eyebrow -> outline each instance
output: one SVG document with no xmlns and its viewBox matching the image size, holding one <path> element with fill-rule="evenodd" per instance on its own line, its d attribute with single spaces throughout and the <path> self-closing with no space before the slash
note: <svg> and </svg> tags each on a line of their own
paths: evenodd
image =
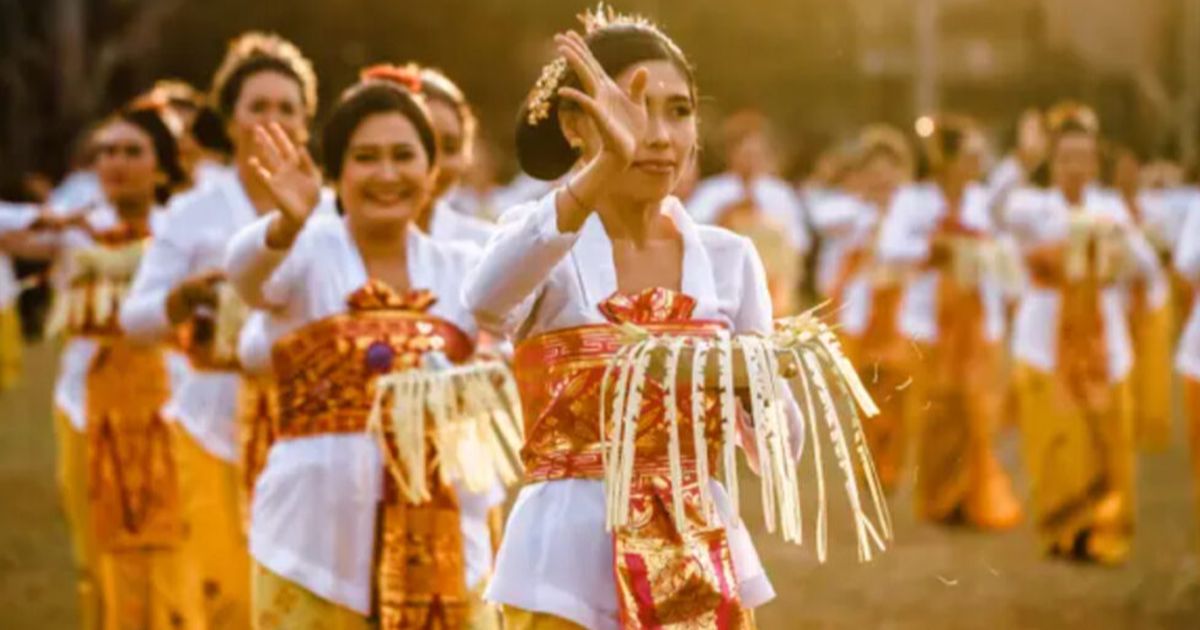
<svg viewBox="0 0 1200 630">
<path fill-rule="evenodd" d="M 415 146 L 415 143 L 408 141 L 401 141 L 399 142 L 390 143 L 372 142 L 366 142 L 352 143 L 349 147 L 350 149 L 369 148 L 388 148 L 400 146 L 401 147 L 411 147 Z"/>
</svg>

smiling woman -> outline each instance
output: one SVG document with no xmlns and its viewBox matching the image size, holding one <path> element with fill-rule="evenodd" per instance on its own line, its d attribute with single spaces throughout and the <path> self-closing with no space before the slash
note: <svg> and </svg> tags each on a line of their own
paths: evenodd
<svg viewBox="0 0 1200 630">
<path fill-rule="evenodd" d="M 510 210 L 466 284 L 465 299 L 482 326 L 515 339 L 514 367 L 527 420 L 523 455 L 527 478 L 510 515 L 488 598 L 505 606 L 505 628 L 516 630 L 587 628 L 591 630 L 644 627 L 750 628 L 753 609 L 775 596 L 746 529 L 735 517 L 725 490 L 699 462 L 733 440 L 734 425 L 710 413 L 671 433 L 673 409 L 714 409 L 714 390 L 674 400 L 661 378 L 645 388 L 643 404 L 629 403 L 636 418 L 636 453 L 623 473 L 629 501 L 613 508 L 605 491 L 614 487 L 605 453 L 613 439 L 603 420 L 606 369 L 632 328 L 646 327 L 677 340 L 744 333 L 770 334 L 772 309 L 762 265 L 749 241 L 723 229 L 696 225 L 671 192 L 695 156 L 697 143 L 696 88 L 691 66 L 668 36 L 643 19 L 616 15 L 603 9 L 584 17 L 585 33 L 566 32 L 554 38 L 560 58 L 547 66 L 522 109 L 516 136 L 518 156 L 525 172 L 561 184 L 542 200 Z M 797 409 L 781 399 L 786 434 L 801 434 Z M 699 363 L 693 373 L 680 377 L 681 388 L 711 377 Z M 610 517 L 627 504 L 632 512 L 628 524 L 616 525 Z M 690 456 L 669 463 L 668 444 Z"/>
<path fill-rule="evenodd" d="M 394 455 L 391 441 L 384 448 L 368 430 L 377 378 L 387 372 L 422 369 L 426 351 L 437 351 L 453 362 L 464 362 L 473 354 L 476 324 L 458 299 L 462 279 L 478 257 L 473 247 L 431 239 L 414 226 L 418 211 L 427 203 L 437 176 L 438 147 L 416 74 L 402 67 L 373 67 L 342 95 L 323 131 L 326 170 L 336 190 L 340 214 L 316 214 L 323 179 L 306 150 L 277 125 L 256 128 L 256 150 L 250 164 L 279 209 L 240 232 L 230 245 L 227 271 L 246 302 L 266 313 L 263 328 L 279 389 L 278 437 L 255 490 L 249 545 L 261 569 L 256 577 L 255 623 L 261 630 L 286 629 L 402 627 L 492 628 L 495 623 L 474 593 L 491 562 L 486 513 L 500 487 L 475 493 L 448 481 L 435 450 L 415 467 L 427 473 L 431 497 L 418 505 L 404 492 L 413 485 L 383 471 Z M 437 448 L 452 449 L 451 443 L 438 439 Z"/>
</svg>

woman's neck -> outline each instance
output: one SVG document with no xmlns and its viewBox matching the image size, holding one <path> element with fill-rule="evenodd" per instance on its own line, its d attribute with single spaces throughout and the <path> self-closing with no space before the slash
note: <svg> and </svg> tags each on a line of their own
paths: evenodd
<svg viewBox="0 0 1200 630">
<path fill-rule="evenodd" d="M 1085 193 L 1087 185 L 1060 184 L 1056 186 L 1070 206 L 1082 206 L 1084 202 Z"/>
<path fill-rule="evenodd" d="M 382 226 L 376 224 L 368 225 L 357 224 L 347 216 L 346 221 L 347 228 L 369 274 L 373 277 L 378 277 L 394 286 L 407 284 L 407 280 L 402 277 L 406 274 L 408 222 Z"/>
<path fill-rule="evenodd" d="M 144 200 L 115 202 L 114 207 L 121 222 L 133 230 L 139 232 L 145 232 L 149 230 L 150 216 L 153 211 L 154 202 L 151 198 Z"/>
<path fill-rule="evenodd" d="M 247 158 L 239 155 L 236 161 L 237 174 L 240 182 L 251 204 L 260 216 L 274 209 L 276 205 L 268 189 L 253 175 Z"/>
<path fill-rule="evenodd" d="M 645 245 L 649 241 L 664 237 L 661 209 L 661 201 L 645 202 L 633 202 L 609 197 L 597 203 L 597 212 L 605 228 L 610 240 L 630 240 L 637 246 Z"/>
<path fill-rule="evenodd" d="M 938 177 L 937 184 L 946 202 L 947 208 L 952 212 L 957 212 L 960 207 L 966 188 L 966 183 L 950 177 Z"/>
</svg>

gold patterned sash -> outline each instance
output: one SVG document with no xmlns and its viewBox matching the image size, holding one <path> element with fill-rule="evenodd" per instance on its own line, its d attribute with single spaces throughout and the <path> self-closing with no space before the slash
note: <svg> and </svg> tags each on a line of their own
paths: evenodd
<svg viewBox="0 0 1200 630">
<path fill-rule="evenodd" d="M 647 380 L 637 420 L 629 522 L 614 529 L 615 574 L 623 628 L 699 627 L 739 628 L 743 618 L 725 528 L 712 526 L 702 494 L 707 493 L 708 475 L 702 477 L 693 457 L 683 457 L 682 492 L 674 493 L 667 453 L 671 438 L 670 408 L 693 409 L 693 403 L 706 409 L 702 424 L 681 428 L 678 437 L 683 453 L 693 453 L 699 438 L 714 460 L 723 441 L 718 397 L 706 394 L 703 400 L 691 401 L 690 388 L 681 388 L 676 400 L 670 400 L 663 383 Z M 599 413 L 603 405 L 611 404 L 612 392 L 603 390 L 610 359 L 630 342 L 616 323 L 634 323 L 652 332 L 696 336 L 715 336 L 723 327 L 718 323 L 690 319 L 696 301 L 687 296 L 657 288 L 635 296 L 615 295 L 600 305 L 600 310 L 615 325 L 596 325 L 556 331 L 527 340 L 516 348 L 514 367 L 526 419 L 526 441 L 522 455 L 530 482 L 573 478 L 604 479 L 603 449 L 612 436 L 601 435 Z M 677 493 L 683 497 L 682 506 L 673 499 Z"/>
<path fill-rule="evenodd" d="M 441 351 L 452 361 L 463 361 L 472 353 L 472 341 L 451 323 L 424 313 L 435 300 L 427 290 L 400 295 L 374 279 L 347 299 L 350 311 L 306 325 L 277 342 L 272 351 L 278 395 L 277 439 L 284 440 L 323 434 L 365 432 L 375 397 L 375 381 L 382 375 L 419 366 L 425 352 Z M 377 606 L 382 630 L 418 628 L 463 628 L 468 614 L 459 508 L 454 489 L 441 481 L 436 450 L 431 443 L 426 470 L 432 497 L 419 505 L 404 500 L 392 476 L 385 474 L 376 572 Z"/>
</svg>

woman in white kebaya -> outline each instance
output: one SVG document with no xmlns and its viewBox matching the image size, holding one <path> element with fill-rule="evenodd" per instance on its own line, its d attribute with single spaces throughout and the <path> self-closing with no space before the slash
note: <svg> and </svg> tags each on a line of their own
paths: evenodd
<svg viewBox="0 0 1200 630">
<path fill-rule="evenodd" d="M 262 312 L 260 337 L 243 343 L 246 357 L 269 350 L 278 393 L 277 433 L 254 492 L 249 545 L 259 569 L 255 577 L 255 625 L 260 629 L 373 628 L 494 628 L 476 592 L 490 562 L 490 532 L 463 526 L 464 514 L 491 500 L 440 482 L 436 454 L 426 464 L 433 498 L 425 503 L 409 503 L 395 477 L 386 473 L 378 439 L 367 431 L 377 376 L 420 366 L 425 352 L 438 350 L 457 363 L 472 355 L 477 331 L 473 318 L 458 299 L 464 276 L 478 258 L 478 249 L 468 244 L 432 239 L 415 226 L 415 218 L 432 193 L 437 172 L 437 145 L 416 74 L 405 68 L 375 67 L 341 96 L 322 132 L 326 169 L 335 187 L 340 214 L 319 213 L 321 176 L 305 151 L 276 126 L 259 129 L 257 174 L 279 209 L 244 228 L 230 244 L 226 269 L 246 303 Z"/>
<path fill-rule="evenodd" d="M 488 599 L 505 607 L 505 627 L 514 630 L 569 628 L 612 630 L 652 618 L 663 624 L 686 623 L 715 628 L 750 627 L 752 610 L 775 596 L 744 526 L 734 518 L 730 503 L 716 481 L 696 478 L 695 462 L 684 464 L 684 475 L 713 494 L 719 523 L 681 539 L 652 488 L 670 493 L 665 467 L 668 447 L 651 428 L 639 445 L 633 475 L 640 480 L 630 499 L 646 520 L 607 532 L 602 437 L 598 432 L 605 366 L 620 346 L 625 325 L 647 326 L 677 334 L 770 333 L 772 308 L 763 267 L 750 241 L 723 229 L 698 225 L 671 192 L 697 150 L 697 94 L 691 68 L 679 47 L 649 22 L 601 11 L 584 17 L 587 34 L 567 33 L 555 37 L 560 58 L 545 69 L 518 119 L 517 144 L 522 170 L 543 180 L 563 182 L 544 198 L 509 210 L 465 287 L 465 301 L 485 328 L 512 336 L 517 346 L 513 363 L 527 420 L 523 456 L 527 477 L 508 521 Z M 691 552 L 712 560 L 683 584 L 666 576 Z M 644 405 L 637 424 L 655 423 L 664 404 Z M 662 604 L 694 596 L 700 604 L 686 610 Z M 701 515 L 689 507 L 687 520 Z"/>
</svg>

